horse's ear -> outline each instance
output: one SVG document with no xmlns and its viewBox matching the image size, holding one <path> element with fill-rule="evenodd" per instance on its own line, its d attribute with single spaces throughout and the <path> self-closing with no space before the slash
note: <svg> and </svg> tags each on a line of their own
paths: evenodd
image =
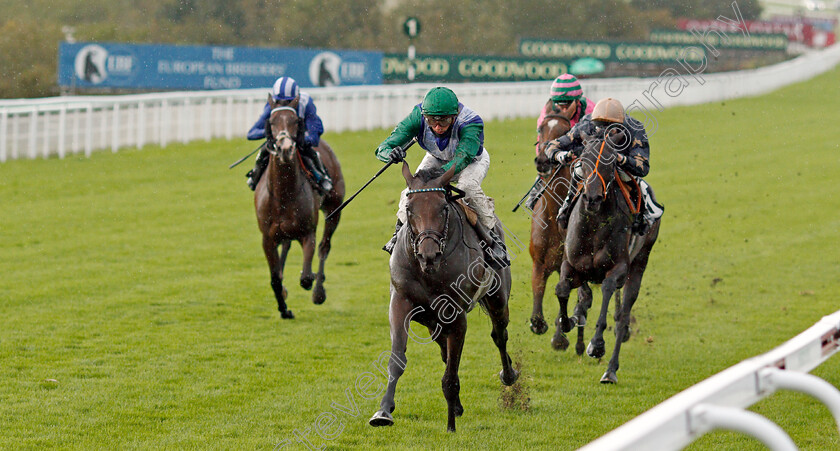
<svg viewBox="0 0 840 451">
<path fill-rule="evenodd" d="M 454 176 L 456 171 L 456 165 L 454 164 L 437 180 L 440 182 L 440 186 L 446 186 L 451 180 Z"/>
<path fill-rule="evenodd" d="M 276 106 L 276 102 L 271 93 L 269 93 L 268 96 L 268 103 L 271 109 L 272 107 L 272 109 Z"/>
<path fill-rule="evenodd" d="M 288 106 L 292 108 L 297 109 L 299 104 L 299 97 L 296 97 L 295 99 L 290 102 L 289 102 Z"/>
<path fill-rule="evenodd" d="M 412 174 L 408 164 L 407 161 L 403 160 L 402 170 L 402 174 L 405 179 L 407 185 L 410 189 L 412 183 L 414 179 L 414 177 Z"/>
</svg>

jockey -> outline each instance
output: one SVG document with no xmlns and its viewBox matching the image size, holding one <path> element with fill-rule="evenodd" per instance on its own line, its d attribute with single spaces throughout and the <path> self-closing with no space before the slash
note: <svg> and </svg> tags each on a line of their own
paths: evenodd
<svg viewBox="0 0 840 451">
<path fill-rule="evenodd" d="M 298 99 L 297 116 L 303 118 L 305 130 L 303 142 L 298 144 L 298 149 L 309 172 L 313 174 L 319 190 L 325 193 L 332 189 L 332 182 L 318 154 L 313 148 L 318 146 L 320 142 L 320 137 L 324 130 L 321 120 L 317 114 L 314 102 L 308 94 L 300 91 L 296 81 L 289 77 L 280 77 L 274 83 L 272 93 L 274 100 L 286 106 Z M 254 169 L 246 174 L 248 187 L 254 190 L 269 161 L 269 155 L 264 143 L 257 157 Z M 246 135 L 248 140 L 257 140 L 266 138 L 265 128 L 271 112 L 271 105 L 267 102 L 261 115 Z"/>
<path fill-rule="evenodd" d="M 428 91 L 421 104 L 415 106 L 409 115 L 398 124 L 388 138 L 379 145 L 375 152 L 376 157 L 383 162 L 401 162 L 405 157 L 405 151 L 399 149 L 416 136 L 418 143 L 427 153 L 415 170 L 438 170 L 447 171 L 454 165 L 456 172 L 451 182 L 465 192 L 467 203 L 476 211 L 478 218 L 476 229 L 479 237 L 487 243 L 488 263 L 494 262 L 501 265 L 509 265 L 504 244 L 494 231 L 497 221 L 494 211 L 494 201 L 484 193 L 480 185 L 487 174 L 490 163 L 489 153 L 484 147 L 484 122 L 476 112 L 460 103 L 452 90 L 444 87 L 436 87 Z M 391 253 L 396 243 L 397 232 L 406 221 L 407 189 L 401 193 L 395 233 L 392 238 L 382 249 Z"/>
<path fill-rule="evenodd" d="M 584 96 L 580 84 L 574 75 L 566 73 L 559 76 L 555 79 L 550 88 L 550 97 L 542 109 L 537 122 L 537 134 L 543 121 L 548 114 L 558 114 L 569 118 L 570 126 L 574 127 L 585 115 L 591 113 L 594 107 L 594 102 Z M 536 194 L 540 191 L 542 183 L 540 175 L 537 175 L 534 186 L 530 192 L 526 205 L 533 209 Z M 541 150 L 538 136 L 536 147 L 536 153 L 539 158 Z"/>
<path fill-rule="evenodd" d="M 592 112 L 594 107 L 594 103 L 583 95 L 582 89 L 577 79 L 574 75 L 566 73 L 557 77 L 552 84 L 550 90 L 550 97 L 544 106 L 537 121 L 537 128 L 539 128 L 545 118 L 548 114 L 558 114 L 569 118 L 572 127 L 578 123 L 582 117 Z M 535 153 L 539 154 L 540 150 L 538 145 Z"/>
<path fill-rule="evenodd" d="M 645 207 L 642 213 L 634 217 L 633 231 L 639 235 L 644 235 L 652 224 L 663 214 L 664 207 L 656 202 L 652 189 L 642 178 L 648 174 L 650 149 L 648 140 L 643 124 L 634 118 L 626 115 L 623 106 L 618 100 L 611 98 L 604 98 L 596 104 L 591 114 L 587 115 L 565 135 L 553 140 L 546 149 L 546 156 L 562 164 L 567 164 L 579 156 L 585 135 L 591 135 L 608 133 L 614 137 L 624 133 L 626 138 L 614 138 L 617 142 L 627 142 L 625 146 L 616 146 L 616 157 L 619 176 L 623 181 L 631 181 L 631 176 L 636 178 L 643 194 Z M 557 216 L 558 225 L 566 230 L 573 205 L 577 197 L 579 186 L 578 170 L 574 169 L 572 175 L 571 185 L 567 196 Z"/>
</svg>

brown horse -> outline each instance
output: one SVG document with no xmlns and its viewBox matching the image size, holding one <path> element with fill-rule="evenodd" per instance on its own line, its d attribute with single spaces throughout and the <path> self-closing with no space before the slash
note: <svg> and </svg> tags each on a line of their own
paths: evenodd
<svg viewBox="0 0 840 451">
<path fill-rule="evenodd" d="M 323 286 L 325 262 L 330 250 L 331 238 L 339 222 L 340 214 L 335 215 L 326 221 L 321 241 L 318 247 L 320 261 L 317 276 L 312 273 L 312 261 L 314 253 L 319 209 L 328 214 L 337 208 L 342 202 L 345 192 L 344 182 L 339 163 L 333 151 L 323 139 L 314 150 L 318 152 L 334 183 L 333 189 L 323 197 L 313 188 L 307 179 L 298 148 L 302 143 L 304 126 L 297 114 L 297 99 L 288 104 L 275 101 L 270 95 L 269 102 L 272 109 L 266 129 L 267 140 L 266 147 L 270 154 L 268 166 L 255 191 L 255 205 L 258 224 L 263 236 L 262 245 L 270 270 L 271 284 L 282 319 L 295 318 L 286 305 L 287 291 L 283 284 L 283 273 L 285 262 L 292 240 L 297 240 L 303 249 L 303 267 L 299 284 L 308 291 L 316 281 L 312 299 L 315 304 L 322 304 L 327 297 Z M 282 244 L 282 253 L 277 252 Z"/>
<path fill-rule="evenodd" d="M 648 232 L 643 237 L 631 233 L 632 213 L 618 182 L 615 152 L 609 139 L 600 138 L 589 139 L 575 168 L 581 172 L 583 183 L 581 197 L 575 205 L 571 214 L 565 243 L 566 251 L 556 292 L 561 307 L 561 315 L 558 327 L 568 332 L 573 324 L 566 315 L 567 304 L 570 290 L 586 282 L 602 283 L 602 304 L 594 335 L 586 351 L 589 356 L 600 359 L 605 353 L 605 342 L 603 337 L 610 298 L 618 288 L 624 287 L 624 295 L 616 315 L 616 343 L 606 371 L 600 381 L 604 383 L 616 383 L 621 344 L 630 337 L 629 323 L 631 310 L 638 296 L 642 278 L 653 246 L 658 236 L 660 219 L 656 220 Z"/>
<path fill-rule="evenodd" d="M 565 230 L 560 230 L 555 219 L 568 191 L 570 174 L 568 166 L 562 166 L 546 157 L 544 150 L 548 142 L 565 134 L 570 128 L 570 121 L 564 116 L 557 114 L 548 114 L 538 128 L 538 147 L 540 151 L 535 161 L 536 167 L 541 179 L 541 187 L 549 183 L 542 195 L 532 207 L 532 215 L 529 251 L 533 262 L 532 267 L 531 282 L 533 297 L 533 310 L 529 325 L 533 333 L 542 334 L 549 329 L 543 315 L 543 302 L 547 279 L 555 272 L 559 273 L 563 259 Z M 588 285 L 584 283 L 578 291 L 578 302 L 573 319 L 578 327 L 577 354 L 582 355 L 585 348 L 583 334 L 587 313 L 592 301 L 592 295 Z M 568 347 L 569 343 L 561 329 L 557 328 L 551 342 L 554 348 L 564 350 Z"/>
<path fill-rule="evenodd" d="M 446 369 L 442 379 L 442 390 L 448 406 L 447 430 L 455 432 L 455 417 L 463 415 L 458 370 L 467 327 L 467 314 L 478 301 L 490 317 L 493 327 L 491 336 L 500 353 L 502 366 L 500 377 L 503 384 L 511 386 L 519 377 L 506 350 L 507 328 L 509 320 L 508 301 L 511 285 L 510 267 L 495 271 L 485 263 L 481 246 L 482 242 L 467 221 L 462 207 L 455 204 L 446 187 L 454 175 L 455 167 L 440 176 L 429 171 L 420 171 L 413 177 L 408 164 L 403 163 L 403 175 L 409 188 L 407 208 L 408 223 L 399 231 L 397 243 L 390 258 L 391 292 L 389 316 L 392 348 L 388 367 L 389 381 L 379 409 L 369 421 L 372 426 L 389 426 L 393 424 L 394 398 L 396 385 L 406 366 L 406 349 L 409 336 L 416 341 L 438 343 Z M 420 340 L 408 326 L 412 320 L 428 328 L 431 337 Z M 504 240 L 500 222 L 495 231 Z"/>
</svg>

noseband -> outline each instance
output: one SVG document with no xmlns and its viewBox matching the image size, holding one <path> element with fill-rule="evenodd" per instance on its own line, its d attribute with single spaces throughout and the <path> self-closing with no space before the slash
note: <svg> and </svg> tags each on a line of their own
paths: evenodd
<svg viewBox="0 0 840 451">
<path fill-rule="evenodd" d="M 448 235 L 450 212 L 450 206 L 448 201 L 445 213 L 445 224 L 443 233 L 430 229 L 425 230 L 414 236 L 410 223 L 408 226 L 408 231 L 411 242 L 414 255 L 417 255 L 417 249 L 424 239 L 432 239 L 438 246 L 441 254 L 444 254 Z M 408 190 L 407 195 L 420 193 L 435 192 L 442 192 L 446 194 L 446 189 L 442 188 L 422 188 L 424 189 Z"/>
</svg>

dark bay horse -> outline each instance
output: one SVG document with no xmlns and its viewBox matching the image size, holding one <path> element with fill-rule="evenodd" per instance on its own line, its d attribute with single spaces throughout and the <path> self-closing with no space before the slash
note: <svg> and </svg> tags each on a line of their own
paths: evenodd
<svg viewBox="0 0 840 451">
<path fill-rule="evenodd" d="M 285 262 L 292 240 L 297 240 L 303 249 L 303 267 L 300 278 L 300 285 L 308 291 L 316 281 L 312 297 L 314 304 L 322 304 L 327 297 L 323 286 L 325 262 L 330 250 L 331 238 L 339 222 L 340 214 L 335 215 L 326 221 L 321 241 L 318 248 L 320 262 L 317 276 L 312 273 L 312 261 L 314 253 L 319 209 L 328 215 L 340 205 L 345 193 L 344 181 L 338 160 L 329 145 L 322 139 L 315 149 L 319 154 L 333 181 L 333 189 L 323 196 L 314 189 L 307 179 L 298 148 L 302 143 L 304 126 L 297 114 L 297 100 L 290 102 L 277 102 L 269 95 L 269 102 L 272 109 L 266 129 L 267 149 L 271 153 L 267 169 L 255 189 L 255 205 L 258 224 L 263 236 L 262 245 L 270 270 L 271 284 L 282 319 L 295 318 L 286 305 L 287 291 L 283 284 L 283 273 Z M 278 254 L 278 246 L 282 246 L 282 251 Z"/>
<path fill-rule="evenodd" d="M 570 290 L 586 282 L 600 283 L 602 290 L 602 303 L 594 334 L 586 351 L 589 356 L 600 359 L 605 353 L 604 333 L 610 299 L 616 290 L 624 287 L 623 299 L 617 308 L 615 329 L 616 343 L 606 371 L 600 380 L 603 383 L 617 383 L 616 373 L 619 368 L 619 355 L 621 344 L 629 338 L 630 331 L 629 327 L 630 313 L 639 293 L 642 277 L 646 268 L 650 252 L 658 236 L 660 224 L 659 218 L 645 235 L 639 236 L 631 233 L 632 213 L 618 182 L 615 151 L 610 142 L 622 141 L 618 138 L 606 139 L 602 136 L 589 139 L 574 170 L 580 170 L 583 181 L 581 197 L 573 208 L 567 230 L 565 254 L 561 269 L 561 276 L 556 288 L 556 294 L 560 303 L 561 315 L 558 327 L 568 332 L 573 324 L 566 315 L 567 304 Z"/>
<path fill-rule="evenodd" d="M 540 125 L 538 132 L 538 147 L 540 151 L 535 160 L 536 167 L 543 185 L 549 183 L 542 195 L 532 207 L 531 228 L 529 250 L 532 260 L 531 284 L 533 296 L 533 309 L 530 321 L 530 329 L 537 334 L 543 334 L 549 329 L 543 315 L 543 302 L 547 279 L 555 272 L 559 273 L 563 259 L 565 230 L 560 230 L 555 219 L 568 191 L 570 174 L 568 166 L 559 164 L 547 158 L 544 151 L 548 142 L 563 135 L 571 128 L 569 119 L 559 114 L 548 114 Z M 588 285 L 584 283 L 578 290 L 579 300 L 573 317 L 578 329 L 577 354 L 582 355 L 584 351 L 583 329 L 586 323 L 586 315 L 592 301 L 592 295 Z M 551 344 L 554 348 L 564 350 L 568 347 L 569 342 L 561 328 L 557 328 Z"/>
<path fill-rule="evenodd" d="M 508 335 L 506 330 L 509 320 L 508 301 L 511 285 L 510 267 L 495 271 L 485 264 L 480 239 L 464 217 L 464 211 L 451 200 L 446 187 L 454 175 L 455 167 L 438 177 L 430 172 L 419 171 L 416 177 L 411 174 L 408 164 L 404 162 L 402 172 L 409 190 L 407 208 L 408 223 L 401 228 L 390 262 L 391 273 L 389 318 L 392 348 L 388 366 L 389 381 L 379 409 L 369 421 L 372 426 L 389 426 L 393 424 L 394 398 L 396 385 L 406 366 L 406 349 L 409 338 L 423 343 L 437 342 L 446 367 L 442 380 L 442 390 L 448 406 L 447 430 L 455 432 L 455 418 L 462 415 L 458 370 L 467 327 L 467 313 L 479 302 L 492 321 L 491 336 L 500 354 L 502 366 L 500 377 L 503 384 L 511 385 L 519 378 L 506 349 Z M 428 328 L 431 337 L 419 338 L 408 326 L 412 320 Z M 495 231 L 504 239 L 500 222 Z"/>
</svg>

